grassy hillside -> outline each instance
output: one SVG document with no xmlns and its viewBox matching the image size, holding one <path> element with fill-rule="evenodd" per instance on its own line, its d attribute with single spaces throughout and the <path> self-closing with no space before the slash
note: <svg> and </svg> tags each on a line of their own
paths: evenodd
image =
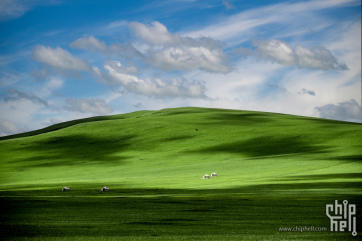
<svg viewBox="0 0 362 241">
<path fill-rule="evenodd" d="M 120 115 L 85 119 L 62 123 L 37 131 L 0 138 L 1 199 L 7 201 L 10 212 L 4 216 L 3 229 L 9 230 L 11 225 L 20 230 L 18 234 L 9 232 L 8 236 L 26 236 L 32 229 L 35 233 L 30 236 L 79 236 L 93 237 L 101 231 L 102 224 L 88 224 L 92 218 L 82 213 L 83 220 L 81 225 L 76 222 L 71 225 L 79 227 L 70 232 L 65 225 L 59 227 L 56 221 L 69 217 L 53 205 L 57 203 L 61 206 L 71 203 L 69 210 L 87 212 L 100 212 L 101 206 L 93 206 L 102 203 L 115 213 L 120 209 L 122 214 L 110 217 L 104 215 L 104 225 L 114 228 L 107 237 L 145 238 L 154 239 L 161 238 L 178 240 L 182 237 L 193 234 L 195 226 L 201 232 L 195 238 L 220 238 L 234 240 L 242 234 L 251 239 L 264 239 L 266 234 L 287 239 L 310 238 L 351 238 L 351 233 L 277 233 L 277 227 L 290 226 L 329 226 L 329 220 L 325 215 L 325 204 L 333 203 L 335 199 L 347 199 L 352 203 L 360 202 L 362 174 L 362 124 L 270 113 L 217 109 L 195 108 L 188 107 L 153 111 L 143 111 Z M 27 226 L 39 222 L 38 210 L 48 210 L 54 222 L 49 232 L 39 228 L 20 229 L 20 218 L 28 217 Z M 115 224 L 115 220 L 129 221 L 133 224 L 123 228 Z M 216 215 L 209 226 L 202 222 L 206 215 Z M 135 213 L 124 212 L 124 204 L 131 205 L 128 210 L 138 209 L 138 220 Z M 217 172 L 219 176 L 205 181 L 201 176 Z M 106 184 L 112 191 L 105 193 L 98 191 Z M 71 192 L 59 192 L 63 186 L 70 186 Z M 218 233 L 212 225 L 221 225 Z M 263 220 L 270 220 L 265 224 L 257 224 Z M 177 213 L 180 209 L 193 211 Z M 303 215 L 297 220 L 292 221 L 297 215 Z M 226 222 L 215 222 L 215 217 Z M 87 225 L 93 226 L 86 233 Z M 289 221 L 281 222 L 283 216 Z M 283 209 L 288 204 L 288 213 Z M 241 215 L 248 215 L 247 220 Z"/>
</svg>

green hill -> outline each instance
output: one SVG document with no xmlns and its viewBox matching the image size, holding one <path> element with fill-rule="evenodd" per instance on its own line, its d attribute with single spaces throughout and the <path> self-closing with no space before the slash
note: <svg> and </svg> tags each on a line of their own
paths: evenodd
<svg viewBox="0 0 362 241">
<path fill-rule="evenodd" d="M 17 210 L 8 214 L 5 225 L 10 225 L 11 216 L 22 215 L 19 211 L 23 206 L 16 206 L 14 198 L 25 200 L 38 200 L 37 205 L 45 204 L 39 201 L 57 197 L 63 201 L 62 197 L 74 198 L 73 204 L 80 200 L 87 199 L 86 203 L 94 203 L 89 200 L 96 197 L 123 198 L 137 202 L 146 202 L 139 205 L 144 210 L 148 199 L 165 201 L 164 208 L 177 209 L 175 202 L 186 199 L 190 201 L 202 199 L 207 203 L 206 209 L 214 210 L 208 198 L 223 203 L 220 215 L 232 212 L 222 212 L 241 200 L 264 200 L 262 204 L 250 205 L 275 207 L 274 212 L 279 212 L 287 200 L 324 200 L 312 204 L 319 208 L 319 217 L 324 226 L 329 227 L 329 220 L 325 215 L 325 201 L 331 202 L 335 199 L 347 198 L 355 202 L 361 198 L 362 165 L 362 124 L 314 118 L 262 112 L 187 107 L 152 111 L 142 111 L 126 114 L 77 120 L 54 125 L 41 130 L 0 138 L 1 198 L 8 201 L 9 210 Z M 166 223 L 195 225 L 201 216 L 195 211 L 175 221 L 136 221 L 134 225 L 145 230 L 167 229 L 175 226 Z M 270 227 L 278 234 L 276 227 L 301 225 L 302 221 L 290 222 L 295 213 L 291 212 L 289 222 Z M 223 230 L 229 232 L 228 237 L 233 240 L 241 229 L 234 231 L 225 226 Z M 183 232 L 172 231 L 166 239 L 178 239 Z M 216 172 L 219 176 L 201 180 L 204 174 Z M 99 191 L 106 184 L 112 191 L 105 193 Z M 32 222 L 36 222 L 29 209 L 24 209 Z M 59 192 L 63 186 L 70 186 L 71 192 Z M 295 233 L 284 233 L 292 235 L 279 237 L 299 239 Z M 158 235 L 153 236 L 145 231 L 147 237 L 154 239 L 166 236 Z M 74 235 L 84 236 L 82 225 Z M 313 216 L 306 215 L 304 220 L 318 220 Z M 101 200 L 108 205 L 114 202 L 107 198 Z M 38 232 L 32 236 L 47 236 L 36 228 Z M 248 228 L 250 235 L 258 235 L 251 230 L 260 226 Z M 210 231 L 210 227 L 199 226 L 200 230 Z M 346 235 L 350 237 L 350 233 L 332 233 L 336 235 Z M 128 238 L 134 234 L 127 233 L 123 235 Z M 121 234 L 114 231 L 113 237 Z M 263 216 L 254 215 L 255 220 Z M 196 217 L 187 219 L 191 214 Z M 56 226 L 54 230 L 63 230 Z M 322 235 L 315 233 L 308 233 L 312 235 Z M 67 236 L 53 234 L 52 236 Z"/>
</svg>

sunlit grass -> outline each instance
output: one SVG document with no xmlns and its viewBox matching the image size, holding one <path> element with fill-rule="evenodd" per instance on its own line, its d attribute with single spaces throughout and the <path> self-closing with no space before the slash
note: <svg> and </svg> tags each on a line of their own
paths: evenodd
<svg viewBox="0 0 362 241">
<path fill-rule="evenodd" d="M 208 237 L 214 226 L 201 223 L 204 216 L 199 211 L 193 214 L 180 212 L 184 205 L 167 204 L 169 199 L 183 203 L 186 198 L 194 209 L 201 198 L 207 207 L 219 202 L 215 207 L 220 216 L 209 222 L 220 226 L 219 231 L 209 236 L 231 240 L 242 234 L 250 238 L 266 239 L 265 234 L 272 235 L 273 239 L 281 238 L 292 239 L 302 238 L 307 239 L 327 238 L 330 233 L 324 234 L 311 233 L 302 235 L 291 233 L 278 233 L 275 227 L 299 225 L 302 221 L 309 225 L 329 225 L 329 220 L 325 215 L 325 204 L 341 197 L 356 201 L 361 197 L 362 124 L 260 112 L 197 108 L 177 108 L 158 111 L 145 111 L 106 117 L 99 117 L 59 124 L 37 131 L 0 139 L 1 196 L 5 201 L 20 200 L 10 205 L 13 215 L 9 213 L 2 229 L 12 222 L 15 228 L 24 223 L 21 218 L 28 217 L 28 225 L 39 225 L 36 210 L 43 213 L 52 226 L 50 232 L 40 231 L 37 227 L 32 235 L 49 237 L 68 236 L 94 236 L 105 226 L 90 223 L 100 212 L 96 207 L 98 203 L 110 207 L 117 215 L 110 218 L 106 215 L 100 215 L 105 224 L 111 227 L 111 233 L 104 233 L 106 237 L 123 236 L 137 240 L 138 236 L 158 240 L 161 236 L 169 240 L 191 236 L 200 239 Z M 58 223 L 63 214 L 78 217 L 73 224 L 76 228 L 72 231 Z M 289 206 L 290 218 L 284 223 L 277 222 L 274 212 L 282 212 L 282 205 Z M 303 200 L 301 208 L 307 213 L 297 221 L 291 218 L 299 212 L 297 207 L 289 204 L 295 200 Z M 269 227 L 261 222 L 266 215 L 252 215 L 254 209 L 261 213 L 260 205 L 269 208 Z M 244 199 L 252 202 L 247 210 L 233 211 L 232 207 Z M 137 214 L 118 213 L 126 208 L 117 204 L 119 200 L 128 203 Z M 62 210 L 58 208 L 65 200 L 70 206 L 82 203 L 80 209 Z M 135 223 L 125 228 L 117 228 L 116 222 L 126 222 L 134 217 Z M 165 220 L 174 212 L 177 217 L 182 216 L 185 221 L 180 220 L 167 224 Z M 150 212 L 148 203 L 154 199 L 163 205 Z M 218 176 L 207 180 L 201 179 L 203 175 L 217 172 Z M 27 236 L 31 226 L 22 229 L 21 236 Z M 105 184 L 112 190 L 106 193 L 99 192 Z M 315 216 L 307 207 L 312 207 L 322 214 Z M 71 192 L 60 192 L 63 186 L 70 186 Z M 147 212 L 159 215 L 156 219 L 147 216 Z M 332 237 L 349 237 L 347 233 L 338 234 Z M 89 216 L 82 216 L 82 212 L 90 212 Z M 187 221 L 192 215 L 197 221 Z M 151 230 L 156 230 L 157 236 L 152 236 Z M 186 224 L 196 228 L 183 228 Z M 242 213 L 253 217 L 246 219 Z M 197 229 L 204 230 L 199 235 Z"/>
</svg>

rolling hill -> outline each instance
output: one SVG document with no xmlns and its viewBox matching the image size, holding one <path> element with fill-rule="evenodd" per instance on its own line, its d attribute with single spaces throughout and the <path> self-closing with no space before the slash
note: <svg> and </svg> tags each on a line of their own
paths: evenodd
<svg viewBox="0 0 362 241">
<path fill-rule="evenodd" d="M 137 203 L 138 211 L 146 213 L 135 219 L 123 213 L 122 220 L 133 220 L 127 229 L 112 226 L 117 218 L 103 217 L 111 227 L 107 238 L 141 238 L 178 240 L 185 235 L 190 238 L 195 230 L 203 230 L 195 239 L 222 238 L 233 240 L 243 234 L 245 239 L 264 238 L 268 237 L 290 239 L 309 238 L 328 239 L 332 233 L 279 233 L 276 227 L 303 225 L 316 225 L 312 222 L 329 227 L 329 220 L 325 215 L 325 203 L 344 198 L 355 203 L 360 211 L 362 171 L 362 124 L 314 118 L 263 112 L 186 107 L 151 111 L 142 111 L 112 116 L 87 118 L 58 124 L 36 131 L 0 138 L 1 197 L 11 211 L 7 212 L 1 227 L 8 237 L 67 237 L 70 227 L 58 227 L 57 220 L 63 220 L 58 209 L 48 201 L 63 205 L 68 201 L 70 206 L 81 203 L 88 210 L 97 210 L 94 199 L 109 206 L 113 213 L 124 208 L 113 206 L 116 199 L 121 203 Z M 43 229 L 30 226 L 38 222 L 38 214 L 26 207 L 31 207 L 35 210 L 50 210 L 51 236 Z M 99 231 L 89 234 L 87 238 L 96 236 L 102 232 L 98 230 L 103 224 L 92 224 L 83 212 L 84 221 L 72 224 L 79 227 L 69 236 L 86 237 L 85 226 L 90 225 Z M 230 220 L 224 226 L 220 222 L 219 232 L 213 231 L 212 226 L 202 224 L 203 217 L 218 212 L 220 220 Z M 254 223 L 264 219 L 263 212 L 271 213 L 268 225 Z M 348 239 L 352 234 L 334 232 L 335 238 Z M 201 179 L 203 174 L 219 173 L 217 178 Z M 177 209 L 187 206 L 191 211 L 177 215 Z M 106 184 L 111 192 L 102 193 L 98 190 Z M 147 212 L 163 216 L 155 221 Z M 60 192 L 63 186 L 70 186 L 71 192 Z M 284 215 L 288 221 L 280 223 L 274 222 Z M 14 234 L 8 231 L 10 226 L 20 231 Z M 155 208 L 150 211 L 148 207 L 156 205 L 149 200 L 158 200 Z M 18 221 L 26 215 L 27 225 Z M 124 230 L 141 230 L 145 231 L 128 233 Z M 289 205 L 288 215 L 282 208 Z M 304 215 L 297 221 L 292 218 L 299 215 Z M 240 217 L 244 211 L 248 219 Z M 178 218 L 167 218 L 174 213 Z M 37 223 L 38 227 L 50 225 Z M 262 211 L 257 208 L 268 208 Z M 318 218 L 312 215 L 317 212 Z M 152 235 L 150 230 L 158 234 Z M 25 208 L 22 203 L 28 203 Z M 300 205 L 293 204 L 300 201 Z M 199 201 L 205 204 L 200 206 Z"/>
</svg>

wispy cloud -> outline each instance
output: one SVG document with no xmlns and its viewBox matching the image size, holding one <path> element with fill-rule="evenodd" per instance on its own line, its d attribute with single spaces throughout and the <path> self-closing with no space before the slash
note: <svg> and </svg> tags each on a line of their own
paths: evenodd
<svg viewBox="0 0 362 241">
<path fill-rule="evenodd" d="M 2 73 L 0 79 L 0 88 L 3 88 L 1 87 L 12 85 L 19 81 L 23 78 L 24 78 L 24 75 L 20 73 L 14 72 L 16 73 Z"/>
<path fill-rule="evenodd" d="M 3 21 L 11 19 L 20 17 L 26 12 L 34 8 L 35 6 L 40 5 L 51 5 L 60 3 L 60 1 L 56 0 L 1 0 L 0 3 L 0 21 Z"/>
<path fill-rule="evenodd" d="M 236 7 L 232 4 L 225 0 L 223 0 L 222 3 L 226 8 L 228 10 L 232 9 L 236 9 Z"/>
<path fill-rule="evenodd" d="M 110 29 L 122 26 L 126 26 L 128 25 L 127 21 L 121 20 L 119 21 L 115 21 L 110 23 L 110 24 L 105 28 Z"/>
<path fill-rule="evenodd" d="M 362 3 L 357 0 L 319 0 L 317 1 L 307 1 L 292 3 L 293 2 L 280 3 L 257 8 L 227 17 L 215 24 L 201 29 L 183 33 L 182 35 L 193 37 L 207 36 L 224 41 L 229 41 L 233 45 L 234 45 L 250 40 L 244 37 L 245 34 L 252 35 L 256 33 L 252 32 L 249 32 L 259 27 L 266 25 L 275 24 L 290 25 L 296 23 L 301 23 L 300 19 L 304 18 L 303 24 L 308 26 L 309 20 L 302 17 L 308 14 L 316 11 L 326 9 L 352 5 L 354 6 Z M 313 25 L 315 25 L 315 19 L 311 18 Z"/>
<path fill-rule="evenodd" d="M 49 107 L 49 105 L 47 101 L 46 101 L 34 94 L 21 91 L 14 89 L 9 89 L 8 92 L 8 96 L 4 98 L 5 103 L 6 102 L 12 101 L 27 100 L 28 100 L 34 103 L 42 105 L 46 107 Z"/>
</svg>

